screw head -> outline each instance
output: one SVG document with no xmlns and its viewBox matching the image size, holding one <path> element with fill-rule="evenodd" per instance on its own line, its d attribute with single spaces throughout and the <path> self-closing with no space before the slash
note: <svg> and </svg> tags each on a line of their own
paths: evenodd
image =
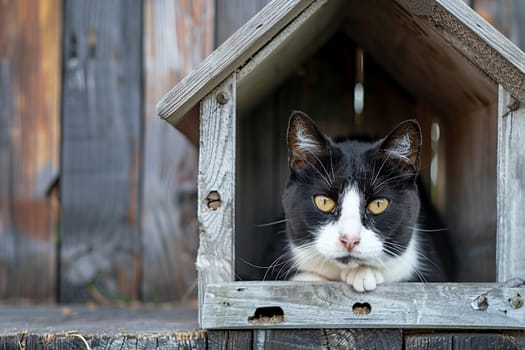
<svg viewBox="0 0 525 350">
<path fill-rule="evenodd" d="M 229 92 L 225 91 L 221 91 L 217 94 L 216 99 L 219 104 L 226 104 L 230 100 L 230 96 Z"/>
</svg>

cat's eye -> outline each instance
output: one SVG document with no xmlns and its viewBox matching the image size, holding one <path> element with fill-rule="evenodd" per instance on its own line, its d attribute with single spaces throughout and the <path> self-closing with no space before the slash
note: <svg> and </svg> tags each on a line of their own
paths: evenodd
<svg viewBox="0 0 525 350">
<path fill-rule="evenodd" d="M 388 199 L 384 198 L 377 198 L 368 203 L 368 204 L 367 208 L 370 213 L 374 215 L 378 215 L 384 212 L 388 207 L 390 202 Z"/>
<path fill-rule="evenodd" d="M 317 208 L 323 212 L 327 213 L 333 211 L 336 206 L 336 202 L 331 198 L 327 196 L 323 195 L 318 195 L 314 196 L 314 203 Z"/>
</svg>

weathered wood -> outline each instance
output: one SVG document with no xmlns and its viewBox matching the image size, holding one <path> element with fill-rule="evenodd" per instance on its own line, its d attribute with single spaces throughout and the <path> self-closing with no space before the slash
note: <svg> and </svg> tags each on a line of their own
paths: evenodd
<svg viewBox="0 0 525 350">
<path fill-rule="evenodd" d="M 350 286 L 340 283 L 256 282 L 237 282 L 208 285 L 203 306 L 201 311 L 202 327 L 211 329 L 216 328 L 354 328 L 493 328 L 500 329 L 521 328 L 525 327 L 525 308 L 513 308 L 508 300 L 517 293 L 524 295 L 525 287 L 509 287 L 499 284 L 459 284 L 447 283 L 443 284 L 401 283 L 380 285 L 377 290 L 369 293 L 356 293 Z M 268 317 L 258 322 L 252 319 L 256 309 L 263 307 L 280 307 L 285 315 L 281 317 Z"/>
<path fill-rule="evenodd" d="M 197 273 L 194 264 L 198 246 L 198 228 L 195 207 L 197 192 L 196 180 L 197 174 L 197 152 L 185 137 L 158 118 L 155 112 L 155 104 L 164 92 L 179 81 L 211 51 L 213 38 L 213 1 L 209 0 L 192 1 L 188 0 L 148 0 L 144 4 L 145 13 L 144 33 L 145 87 L 144 158 L 142 196 L 143 200 L 142 243 L 142 298 L 146 301 L 175 300 L 196 296 Z"/>
<path fill-rule="evenodd" d="M 142 1 L 65 1 L 64 46 L 63 55 L 64 69 L 61 200 L 62 211 L 61 220 L 60 300 L 69 302 L 95 299 L 101 303 L 113 298 L 134 299 L 139 297 L 141 270 L 140 207 L 141 203 L 139 189 L 142 148 L 142 138 L 140 129 L 142 122 Z"/>
<path fill-rule="evenodd" d="M 497 177 L 497 249 L 496 253 L 497 265 L 497 280 L 503 282 L 515 278 L 525 278 L 525 241 L 523 234 L 525 227 L 525 216 L 520 204 L 525 200 L 525 190 L 523 184 L 523 179 L 525 175 L 525 166 L 522 141 L 525 137 L 525 102 L 514 99 L 508 91 L 500 86 L 499 91 L 498 132 Z"/>
<path fill-rule="evenodd" d="M 198 187 L 198 216 L 200 228 L 200 243 L 197 260 L 199 301 L 199 305 L 203 304 L 205 288 L 211 283 L 234 281 L 234 254 L 236 162 L 236 76 L 232 75 L 211 92 L 201 103 L 201 126 Z M 199 312 L 199 325 L 203 321 Z"/>
<path fill-rule="evenodd" d="M 279 0 L 274 0 L 234 34 L 202 62 L 199 67 L 165 95 L 157 105 L 157 111 L 160 116 L 174 125 L 179 121 L 215 87 L 241 66 L 310 4 L 314 0 L 295 0 L 283 2 Z"/>
<path fill-rule="evenodd" d="M 504 334 L 477 333 L 455 334 L 446 333 L 442 334 L 426 334 L 410 335 L 405 337 L 405 350 L 412 350 L 459 350 L 482 349 L 499 349 L 518 350 L 522 348 L 513 336 Z"/>
<path fill-rule="evenodd" d="M 215 6 L 216 29 L 215 36 L 215 46 L 221 45 L 226 39 L 254 16 L 266 5 L 271 1 L 269 0 L 217 0 Z"/>
<path fill-rule="evenodd" d="M 55 181 L 59 173 L 60 115 L 60 57 L 62 2 L 58 0 L 39 2 L 9 0 L 0 2 L 0 70 L 0 299 L 7 300 L 50 302 L 55 301 L 56 289 L 56 245 L 58 214 L 58 205 L 55 192 L 49 196 L 48 191 Z"/>
</svg>

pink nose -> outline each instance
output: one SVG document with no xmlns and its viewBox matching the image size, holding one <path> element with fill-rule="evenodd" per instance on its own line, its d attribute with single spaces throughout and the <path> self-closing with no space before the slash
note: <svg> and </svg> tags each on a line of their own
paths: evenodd
<svg viewBox="0 0 525 350">
<path fill-rule="evenodd" d="M 351 250 L 356 246 L 358 245 L 360 241 L 359 238 L 355 237 L 350 237 L 346 235 L 344 235 L 340 237 L 340 241 L 347 250 Z"/>
</svg>

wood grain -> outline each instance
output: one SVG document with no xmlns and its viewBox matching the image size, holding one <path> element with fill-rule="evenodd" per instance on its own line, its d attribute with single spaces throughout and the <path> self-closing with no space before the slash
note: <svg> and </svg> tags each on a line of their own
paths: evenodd
<svg viewBox="0 0 525 350">
<path fill-rule="evenodd" d="M 180 120 L 216 86 L 242 65 L 312 2 L 314 0 L 295 0 L 283 2 L 279 0 L 274 0 L 247 23 L 205 59 L 199 67 L 165 95 L 157 104 L 157 111 L 159 115 L 174 125 Z"/>
<path fill-rule="evenodd" d="M 142 1 L 95 1 L 85 2 L 81 0 L 65 2 L 63 59 L 64 63 L 62 168 L 61 195 L 62 214 L 61 218 L 60 301 L 69 302 L 91 300 L 106 302 L 111 299 L 137 299 L 139 295 L 141 275 L 140 200 L 139 185 L 141 177 L 140 170 L 142 162 L 142 137 L 141 133 L 142 117 Z"/>
<path fill-rule="evenodd" d="M 489 349 L 498 349 L 519 350 L 521 347 L 512 336 L 503 334 L 482 334 L 470 333 L 464 334 L 445 333 L 441 334 L 432 334 L 410 335 L 405 337 L 405 350 L 424 350 L 428 349 L 443 350 L 452 350 Z"/>
<path fill-rule="evenodd" d="M 198 196 L 198 213 L 200 236 L 200 243 L 197 260 L 199 301 L 200 306 L 204 300 L 204 293 L 208 284 L 221 282 L 234 281 L 234 248 L 236 185 L 236 128 L 237 124 L 236 113 L 236 76 L 232 75 L 211 92 L 201 103 L 201 129 L 199 157 Z M 211 205 L 207 199 L 214 192 L 214 202 L 219 206 Z M 203 321 L 200 307 L 199 308 L 199 326 Z M 217 97 L 223 95 L 222 99 Z"/>
<path fill-rule="evenodd" d="M 184 298 L 196 297 L 197 272 L 194 265 L 198 246 L 198 227 L 195 206 L 197 194 L 197 152 L 194 146 L 179 132 L 158 117 L 155 112 L 155 104 L 165 91 L 182 79 L 189 72 L 211 51 L 213 43 L 213 1 L 209 0 L 192 1 L 188 0 L 147 0 L 144 4 L 144 48 L 145 90 L 144 156 L 142 195 L 143 200 L 142 245 L 143 264 L 142 285 L 142 297 L 144 301 L 177 300 Z"/>
<path fill-rule="evenodd" d="M 525 324 L 525 308 L 513 309 L 507 300 L 516 293 L 525 294 L 525 287 L 513 288 L 495 284 L 447 283 L 443 284 L 403 283 L 386 284 L 379 286 L 377 290 L 364 294 L 354 292 L 349 285 L 338 283 L 253 282 L 237 282 L 208 285 L 201 313 L 202 321 L 201 326 L 211 329 L 216 328 L 348 328 L 492 328 L 499 329 L 522 328 Z M 260 307 L 281 307 L 284 312 L 284 321 L 276 323 L 251 323 L 248 319 Z M 354 313 L 355 303 L 362 304 L 368 303 L 371 308 L 368 314 Z M 477 299 L 481 294 L 487 298 L 488 306 L 485 310 L 479 310 Z"/>
<path fill-rule="evenodd" d="M 7 300 L 50 302 L 55 301 L 56 289 L 56 271 L 57 257 L 55 244 L 57 235 L 58 207 L 56 196 L 48 196 L 48 191 L 57 178 L 59 169 L 60 117 L 60 57 L 62 2 L 57 0 L 38 2 L 9 0 L 0 2 L 0 88 L 0 299 Z"/>
<path fill-rule="evenodd" d="M 523 160 L 523 148 L 522 141 L 525 136 L 525 103 L 515 100 L 506 89 L 500 86 L 499 91 L 498 132 L 497 181 L 497 249 L 496 253 L 497 265 L 497 280 L 502 282 L 515 278 L 525 279 L 525 241 L 522 236 L 525 229 L 525 219 L 521 205 L 525 197 L 523 182 L 525 174 L 525 164 Z"/>
</svg>

